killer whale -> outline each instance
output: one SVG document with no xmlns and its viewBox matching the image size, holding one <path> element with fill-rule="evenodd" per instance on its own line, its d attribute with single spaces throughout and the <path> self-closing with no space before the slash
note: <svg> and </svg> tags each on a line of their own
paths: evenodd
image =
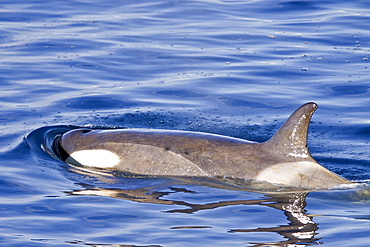
<svg viewBox="0 0 370 247">
<path fill-rule="evenodd" d="M 67 132 L 55 139 L 55 145 L 61 159 L 67 163 L 74 166 L 95 167 L 113 169 L 128 173 L 145 175 L 162 176 L 222 177 L 261 181 L 295 187 L 322 189 L 326 189 L 351 182 L 328 170 L 316 162 L 311 156 L 307 147 L 307 137 L 309 124 L 313 114 L 318 107 L 315 103 L 311 102 L 303 105 L 296 110 L 281 127 L 274 136 L 264 143 L 258 143 L 231 137 L 199 132 L 149 129 L 117 129 L 103 130 L 83 128 L 75 129 Z"/>
</svg>

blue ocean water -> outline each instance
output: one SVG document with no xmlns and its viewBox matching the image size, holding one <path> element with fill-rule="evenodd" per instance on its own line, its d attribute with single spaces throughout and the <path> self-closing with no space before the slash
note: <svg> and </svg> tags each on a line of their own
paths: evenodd
<svg viewBox="0 0 370 247">
<path fill-rule="evenodd" d="M 162 0 L 110 1 L 76 0 L 58 1 L 33 0 L 29 1 L 2 1 L 0 13 L 0 198 L 0 246 L 277 246 L 369 246 L 370 212 L 370 145 L 370 86 L 369 82 L 370 10 L 368 1 L 227 1 L 209 0 L 187 1 Z M 301 191 L 272 193 L 254 188 L 229 187 L 216 181 L 185 180 L 170 178 L 147 178 L 76 170 L 49 155 L 50 137 L 73 126 L 87 126 L 107 128 L 157 128 L 201 131 L 237 137 L 255 141 L 264 141 L 273 135 L 284 121 L 299 105 L 314 100 L 319 106 L 311 124 L 308 145 L 313 156 L 320 164 L 352 181 L 363 183 L 360 187 L 326 191 Z"/>
</svg>

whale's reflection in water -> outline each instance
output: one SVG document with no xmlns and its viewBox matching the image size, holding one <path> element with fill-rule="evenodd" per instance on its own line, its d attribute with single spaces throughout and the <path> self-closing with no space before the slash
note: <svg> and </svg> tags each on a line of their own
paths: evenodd
<svg viewBox="0 0 370 247">
<path fill-rule="evenodd" d="M 301 193 L 288 193 L 269 195 L 265 195 L 271 198 L 272 203 L 260 203 L 260 205 L 264 205 L 283 211 L 288 220 L 288 224 L 269 228 L 245 229 L 233 229 L 232 232 L 275 232 L 285 237 L 288 240 L 275 243 L 256 243 L 252 246 L 298 246 L 306 246 L 319 243 L 317 241 L 321 238 L 316 238 L 318 228 L 316 223 L 313 221 L 313 217 L 307 214 L 305 209 L 307 192 L 303 192 Z"/>
<path fill-rule="evenodd" d="M 246 227 L 241 229 L 230 229 L 228 233 L 240 233 L 244 232 L 253 233 L 264 232 L 277 233 L 284 237 L 284 241 L 263 243 L 249 243 L 249 246 L 308 246 L 320 244 L 317 231 L 318 227 L 314 221 L 313 216 L 308 215 L 305 210 L 308 191 L 266 192 L 261 193 L 260 199 L 238 200 L 223 200 L 215 202 L 202 204 L 192 203 L 181 200 L 173 200 L 165 198 L 176 193 L 187 193 L 192 194 L 197 192 L 180 185 L 194 184 L 210 186 L 219 188 L 236 190 L 236 186 L 228 186 L 227 183 L 220 183 L 215 180 L 212 181 L 208 180 L 204 181 L 189 179 L 179 179 L 171 185 L 170 183 L 165 192 L 156 189 L 152 187 L 129 189 L 104 188 L 86 184 L 79 184 L 86 189 L 66 192 L 71 195 L 87 195 L 104 196 L 133 201 L 135 202 L 168 205 L 177 205 L 182 206 L 178 209 L 172 209 L 164 212 L 169 213 L 178 213 L 191 214 L 196 212 L 230 206 L 241 205 L 254 205 L 272 208 L 281 211 L 286 217 L 287 223 L 283 225 L 278 225 L 262 228 L 250 228 Z M 211 228 L 211 226 L 178 226 L 172 227 L 169 229 L 182 229 Z M 262 188 L 262 183 L 256 186 Z M 267 190 L 271 190 L 270 186 Z M 240 190 L 248 190 L 244 188 Z"/>
</svg>

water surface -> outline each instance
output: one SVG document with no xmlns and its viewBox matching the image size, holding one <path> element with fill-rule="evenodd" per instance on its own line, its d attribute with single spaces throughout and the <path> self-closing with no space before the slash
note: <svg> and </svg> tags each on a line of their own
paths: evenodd
<svg viewBox="0 0 370 247">
<path fill-rule="evenodd" d="M 367 1 L 223 1 L 209 0 L 187 1 L 75 1 L 41 1 L 2 1 L 0 13 L 0 157 L 1 229 L 0 242 L 2 246 L 290 246 L 368 246 L 370 222 L 369 196 L 370 160 L 369 70 L 370 10 Z M 204 131 L 263 142 L 273 135 L 284 121 L 299 105 L 314 100 L 320 107 L 313 117 L 309 134 L 309 147 L 314 158 L 327 168 L 353 181 L 366 184 L 362 187 L 325 191 L 288 191 L 284 188 L 275 188 L 279 193 L 264 190 L 262 185 L 238 187 L 223 181 L 165 178 L 150 178 L 83 171 L 69 167 L 46 152 L 51 136 L 72 126 L 84 126 L 108 128 L 153 128 Z"/>
</svg>

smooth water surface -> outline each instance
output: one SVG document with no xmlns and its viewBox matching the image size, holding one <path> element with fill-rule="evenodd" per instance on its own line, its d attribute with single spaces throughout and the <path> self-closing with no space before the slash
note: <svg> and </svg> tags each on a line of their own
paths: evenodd
<svg viewBox="0 0 370 247">
<path fill-rule="evenodd" d="M 110 1 L 74 0 L 60 1 L 2 1 L 0 11 L 0 194 L 0 242 L 1 246 L 251 246 L 370 246 L 370 145 L 370 88 L 369 77 L 370 25 L 370 7 L 368 1 L 219 1 L 215 0 L 183 1 L 165 1 L 131 0 Z M 289 191 L 285 188 L 267 188 L 261 183 L 242 187 L 225 181 L 172 178 L 152 178 L 97 171 L 75 169 L 56 159 L 49 149 L 53 136 L 77 125 L 104 128 L 156 128 L 201 131 L 226 135 L 262 142 L 272 136 L 283 122 L 299 105 L 314 100 L 319 106 L 311 124 L 308 144 L 313 157 L 325 167 L 361 185 L 329 191 Z"/>
</svg>

